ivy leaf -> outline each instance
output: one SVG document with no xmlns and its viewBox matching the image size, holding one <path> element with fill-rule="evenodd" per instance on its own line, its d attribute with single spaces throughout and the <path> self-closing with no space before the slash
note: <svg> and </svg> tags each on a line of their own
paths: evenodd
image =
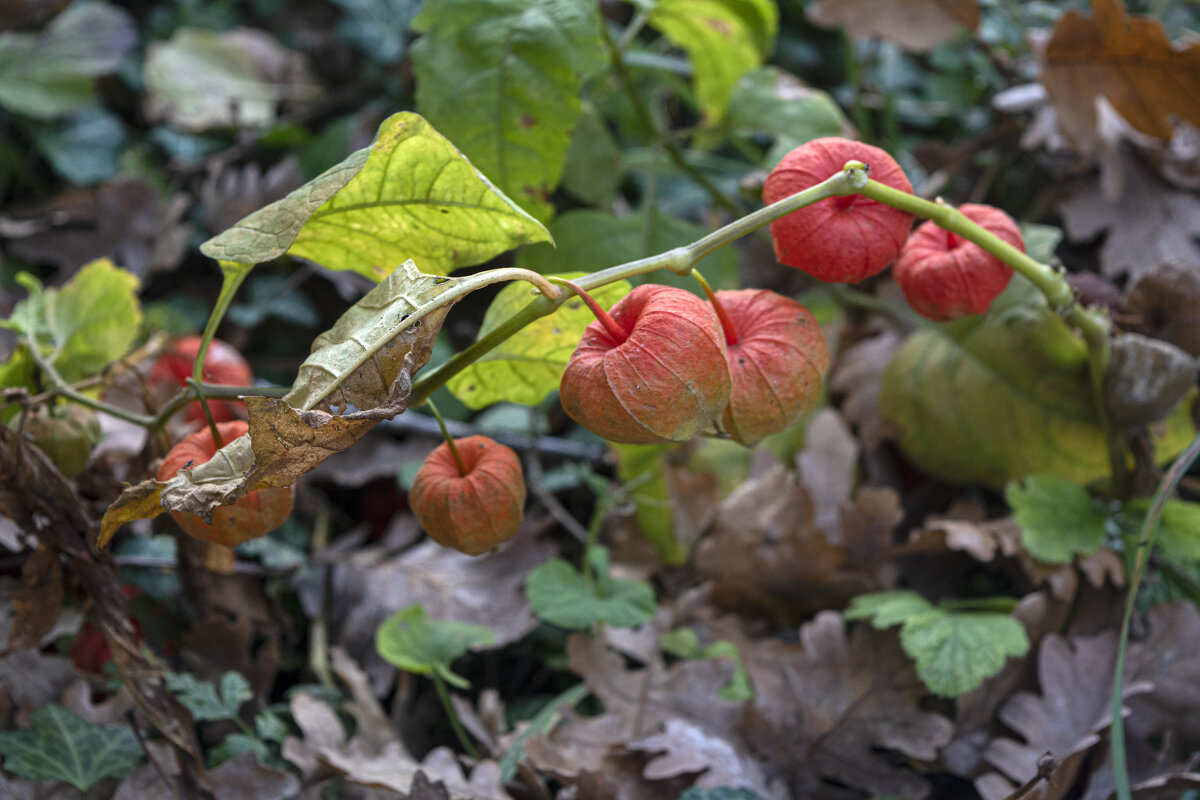
<svg viewBox="0 0 1200 800">
<path fill-rule="evenodd" d="M 1027 476 L 1023 485 L 1014 481 L 1005 488 L 1005 499 L 1013 510 L 1015 520 L 1021 531 L 1023 545 L 1032 556 L 1047 563 L 1068 563 L 1076 555 L 1087 556 L 1097 551 L 1103 542 L 1108 518 L 1083 488 L 1063 478 L 1049 474 Z"/>
<path fill-rule="evenodd" d="M 738 81 L 745 74 L 759 67 L 771 49 L 778 29 L 778 10 L 771 0 L 660 0 L 652 8 L 648 22 L 671 41 L 687 52 L 694 71 L 697 103 L 707 123 L 714 123 L 723 116 Z"/>
<path fill-rule="evenodd" d="M 914 592 L 901 590 L 867 594 L 855 597 L 845 615 L 846 619 L 870 619 L 877 630 L 901 624 L 900 640 L 903 649 L 915 662 L 918 676 L 933 693 L 943 697 L 955 697 L 976 688 L 986 679 L 998 673 L 1008 657 L 1024 655 L 1028 651 L 1029 641 L 1021 624 L 1006 613 L 953 610 L 945 604 L 934 606 Z"/>
<path fill-rule="evenodd" d="M 127 727 L 114 727 L 89 723 L 81 717 L 58 705 L 51 705 L 34 711 L 30 716 L 30 727 L 22 730 L 0 732 L 0 752 L 4 757 L 4 769 L 27 778 L 38 779 L 44 778 L 69 783 L 84 792 L 103 778 L 122 777 L 142 761 L 142 751 L 133 732 Z"/>
<path fill-rule="evenodd" d="M 279 201 L 260 209 L 202 245 L 200 251 L 214 259 L 256 264 L 288 254 L 310 259 L 330 269 L 353 271 L 378 281 L 411 257 L 426 271 L 438 275 L 481 262 L 523 243 L 551 241 L 548 231 L 489 181 L 472 163 L 422 117 L 403 111 L 384 120 L 371 147 L 361 149 Z"/>
<path fill-rule="evenodd" d="M 495 637 L 492 631 L 482 626 L 466 623 L 446 621 L 429 621 L 422 605 L 413 605 L 395 613 L 378 628 L 376 635 L 376 649 L 385 660 L 403 670 L 419 674 L 434 675 L 461 689 L 469 689 L 469 681 L 450 670 L 452 662 L 475 646 L 494 644 Z"/>
<path fill-rule="evenodd" d="M 189 673 L 166 673 L 166 685 L 190 712 L 197 721 L 211 721 L 237 718 L 240 706 L 254 696 L 247 680 L 239 672 L 229 671 L 222 676 L 219 690 L 213 683 L 201 680 Z"/>
<path fill-rule="evenodd" d="M 1082 486 L 1109 474 L 1105 435 L 1097 419 L 1083 343 L 1070 333 L 1062 319 L 1047 308 L 1043 297 L 1025 280 L 1016 275 L 987 315 L 968 317 L 922 330 L 907 338 L 884 373 L 879 406 L 887 421 L 899 427 L 901 448 L 923 471 L 957 483 L 978 482 L 998 487 L 1033 473 L 1052 473 Z M 1182 449 L 1195 433 L 1183 403 L 1172 418 L 1154 430 L 1158 456 L 1165 459 Z"/>
<path fill-rule="evenodd" d="M 382 420 L 405 411 L 414 374 L 426 363 L 451 304 L 439 303 L 440 295 L 459 284 L 453 279 L 423 274 L 409 260 L 345 312 L 336 324 L 314 341 L 312 352 L 301 366 L 291 391 L 285 398 L 246 397 L 250 432 L 226 444 L 210 461 L 180 473 L 166 483 L 149 480 L 125 489 L 103 516 L 97 547 L 103 547 L 126 521 L 157 516 L 165 510 L 180 510 L 211 518 L 213 507 L 231 504 L 248 492 L 264 486 L 289 486 L 333 454 L 351 446 Z M 411 320 L 419 307 L 427 309 L 422 319 Z"/>
<path fill-rule="evenodd" d="M 535 614 L 542 620 L 566 629 L 584 629 L 595 623 L 602 623 L 617 627 L 636 627 L 649 621 L 657 610 L 654 589 L 645 582 L 612 578 L 609 574 L 609 558 L 607 549 L 597 546 L 590 549 L 587 557 L 591 559 L 593 578 L 590 582 L 569 563 L 561 559 L 553 559 L 531 571 L 526 584 L 526 596 Z"/>
<path fill-rule="evenodd" d="M 547 220 L 554 212 L 547 198 L 559 183 L 572 129 L 580 110 L 581 80 L 604 64 L 597 4 L 589 0 L 428 0 L 413 23 L 413 29 L 425 35 L 411 46 L 411 56 L 417 80 L 417 107 L 511 197 L 538 219 Z"/>
<path fill-rule="evenodd" d="M 57 17 L 40 34 L 0 33 L 0 106 L 21 114 L 46 119 L 67 115 L 89 104 L 93 97 L 93 78 L 114 72 L 138 39 L 134 21 L 126 11 L 106 2 L 74 3 Z"/>
<path fill-rule="evenodd" d="M 586 326 L 596 318 L 577 296 L 565 302 L 554 314 L 538 319 L 487 353 L 447 383 L 447 388 L 468 407 L 477 410 L 498 402 L 508 402 L 530 405 L 537 405 L 552 391 L 557 389 L 567 362 L 578 344 Z M 512 283 L 499 292 L 486 312 L 477 338 L 484 337 L 531 300 L 529 286 L 523 283 Z M 629 283 L 622 281 L 595 289 L 591 296 L 604 307 L 610 307 L 631 290 Z M 575 278 L 587 273 L 569 273 L 561 277 Z"/>
<path fill-rule="evenodd" d="M 83 266 L 70 282 L 58 289 L 44 289 L 34 277 L 26 275 L 17 278 L 29 290 L 29 297 L 17 304 L 5 326 L 16 330 L 39 347 L 64 379 L 70 382 L 99 373 L 107 365 L 126 353 L 138 335 L 142 314 L 137 296 L 138 278 L 131 273 L 116 266 L 109 259 L 100 259 Z"/>
</svg>

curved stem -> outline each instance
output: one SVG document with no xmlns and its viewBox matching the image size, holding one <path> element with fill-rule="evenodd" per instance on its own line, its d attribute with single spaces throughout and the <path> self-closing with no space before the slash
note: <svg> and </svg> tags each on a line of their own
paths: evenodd
<svg viewBox="0 0 1200 800">
<path fill-rule="evenodd" d="M 473 759 L 478 760 L 479 754 L 470 740 L 451 702 L 448 690 L 442 677 L 434 670 L 431 675 L 436 691 L 446 713 L 456 737 L 466 753 Z"/>
<path fill-rule="evenodd" d="M 432 400 L 427 400 L 425 404 L 429 407 L 436 420 L 457 467 L 460 477 L 466 477 L 468 473 L 465 463 L 456 445 L 453 437 L 450 433 L 442 416 Z"/>
<path fill-rule="evenodd" d="M 867 183 L 867 166 L 859 162 L 848 162 L 844 169 L 819 184 L 771 204 L 736 220 L 703 237 L 692 244 L 595 272 L 574 281 L 580 288 L 590 290 L 622 280 L 626 280 L 660 269 L 667 269 L 681 275 L 689 274 L 697 262 L 714 251 L 792 212 L 826 198 L 850 193 Z M 565 295 L 554 299 L 543 297 L 537 298 L 478 340 L 414 382 L 408 403 L 413 406 L 422 404 L 439 388 L 484 355 L 533 322 L 554 312 L 566 300 Z"/>
<path fill-rule="evenodd" d="M 1158 523 L 1168 500 L 1187 471 L 1200 454 L 1200 435 L 1198 435 L 1170 467 L 1160 483 L 1144 520 L 1139 537 L 1138 548 L 1126 600 L 1114 673 L 1110 712 L 1112 770 L 1118 800 L 1132 800 L 1126 753 L 1122 709 L 1125 659 L 1132 616 L 1134 611 L 1138 589 L 1145 565 L 1153 548 L 1158 531 Z"/>
<path fill-rule="evenodd" d="M 715 311 L 723 329 L 727 346 L 736 345 L 739 341 L 739 336 L 736 327 L 724 306 L 719 300 L 708 281 L 697 271 L 693 270 L 692 275 L 700 284 Z"/>
<path fill-rule="evenodd" d="M 193 365 L 192 378 L 198 383 L 203 380 L 203 367 L 210 344 L 238 289 L 255 264 L 248 264 L 229 261 L 218 261 L 222 274 L 223 280 L 221 289 L 205 327 Z"/>
</svg>

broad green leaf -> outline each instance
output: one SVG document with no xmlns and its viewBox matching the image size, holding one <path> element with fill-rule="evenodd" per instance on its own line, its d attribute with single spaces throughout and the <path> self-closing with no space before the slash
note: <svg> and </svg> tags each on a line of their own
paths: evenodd
<svg viewBox="0 0 1200 800">
<path fill-rule="evenodd" d="M 581 338 L 586 326 L 596 319 L 580 299 L 574 298 L 564 303 L 555 313 L 535 321 L 486 354 L 448 382 L 447 388 L 468 407 L 477 410 L 498 402 L 536 405 L 558 387 L 566 364 Z M 519 282 L 506 287 L 494 298 L 485 315 L 477 337 L 482 338 L 523 307 L 532 299 L 528 283 Z M 599 288 L 590 294 L 604 307 L 610 307 L 631 290 L 630 284 L 622 281 Z M 569 273 L 563 277 L 574 278 L 587 273 Z"/>
<path fill-rule="evenodd" d="M 638 259 L 692 243 L 710 232 L 701 226 L 658 213 L 649 230 L 644 213 L 618 217 L 606 212 L 591 209 L 570 211 L 557 218 L 550 226 L 556 246 L 538 245 L 522 248 L 517 255 L 516 265 L 545 274 L 553 274 L 579 270 L 592 271 Z M 722 248 L 701 260 L 696 267 L 716 289 L 740 289 L 737 277 L 737 256 L 733 248 Z M 631 282 L 650 282 L 680 287 L 704 295 L 694 278 L 660 270 Z"/>
<path fill-rule="evenodd" d="M 1030 475 L 1021 482 L 1010 483 L 1005 489 L 1005 498 L 1014 513 L 1014 519 L 1021 530 L 1022 542 L 1028 552 L 1039 560 L 1050 563 L 1068 563 L 1076 555 L 1087 556 L 1099 549 L 1104 540 L 1108 517 L 1083 488 L 1063 478 L 1049 474 Z"/>
<path fill-rule="evenodd" d="M 114 177 L 118 171 L 117 158 L 126 141 L 125 128 L 119 116 L 99 106 L 92 106 L 62 120 L 57 120 L 32 127 L 32 135 L 39 151 L 61 177 L 76 185 L 94 184 Z"/>
<path fill-rule="evenodd" d="M 142 72 L 146 87 L 146 115 L 156 121 L 166 121 L 175 128 L 196 132 L 225 127 L 265 128 L 275 122 L 280 104 L 285 101 L 294 104 L 314 101 L 321 95 L 321 89 L 300 53 L 286 49 L 268 32 L 246 28 L 220 32 L 194 28 L 178 28 L 167 42 L 150 42 Z"/>
<path fill-rule="evenodd" d="M 589 551 L 588 557 L 592 559 L 593 573 L 591 582 L 565 560 L 553 559 L 532 570 L 526 582 L 526 595 L 532 609 L 540 619 L 563 628 L 582 629 L 598 623 L 619 627 L 635 627 L 649 621 L 657 610 L 654 589 L 645 582 L 612 578 L 608 573 L 608 551 L 598 545 Z"/>
<path fill-rule="evenodd" d="M 89 104 L 93 97 L 93 78 L 114 72 L 138 39 L 133 20 L 124 10 L 105 2 L 73 4 L 51 22 L 41 34 L 0 32 L 0 105 L 17 113 L 44 119 L 68 115 Z"/>
<path fill-rule="evenodd" d="M 14 328 L 27 338 L 36 341 L 41 351 L 67 381 L 74 381 L 95 374 L 126 353 L 138 335 L 142 314 L 137 295 L 138 279 L 131 273 L 116 266 L 106 258 L 82 266 L 71 281 L 60 288 L 43 289 L 30 275 L 22 280 L 31 295 L 17 304 L 6 326 Z"/>
<path fill-rule="evenodd" d="M 582 79 L 602 66 L 604 57 L 596 3 L 591 0 L 426 0 L 412 28 L 425 35 L 411 46 L 411 56 L 417 80 L 417 107 L 506 193 L 538 219 L 548 220 L 554 209 L 547 199 L 560 180 L 572 129 L 579 113 Z"/>
<path fill-rule="evenodd" d="M 771 168 L 791 150 L 815 138 L 842 135 L 849 127 L 848 121 L 834 100 L 826 93 L 809 87 L 789 73 L 774 66 L 767 66 L 749 73 L 739 79 L 722 123 L 740 135 L 764 132 L 774 135 L 775 141 L 764 162 L 763 167 Z"/>
<path fill-rule="evenodd" d="M 165 677 L 167 686 L 188 709 L 197 721 L 211 721 L 237 718 L 240 706 L 254 696 L 247 680 L 239 672 L 229 671 L 222 676 L 218 694 L 218 687 L 211 682 L 203 681 L 189 673 L 166 673 Z"/>
<path fill-rule="evenodd" d="M 591 205 L 600 208 L 611 208 L 624 174 L 621 152 L 608 128 L 604 118 L 592 104 L 585 102 L 580 114 L 567 151 L 561 185 L 569 193 Z"/>
<path fill-rule="evenodd" d="M 476 646 L 493 644 L 495 640 L 493 632 L 484 627 L 467 623 L 444 621 L 429 621 L 422 605 L 414 605 L 398 611 L 380 625 L 376 634 L 376 648 L 382 658 L 399 668 L 413 673 L 435 675 L 461 689 L 469 688 L 469 682 L 449 669 L 453 661 Z"/>
<path fill-rule="evenodd" d="M 931 691 L 942 697 L 956 697 L 979 686 L 984 680 L 998 673 L 1008 657 L 1024 655 L 1028 651 L 1029 641 L 1020 623 L 1008 614 L 990 612 L 958 611 L 932 605 L 914 592 L 900 590 L 863 595 L 855 598 L 845 614 L 846 619 L 872 619 L 873 627 L 881 629 L 901 624 L 900 637 L 902 648 L 915 662 L 918 675 Z"/>
<path fill-rule="evenodd" d="M 0 732 L 0 752 L 4 757 L 3 769 L 27 778 L 56 780 L 68 783 L 84 792 L 103 778 L 122 777 L 141 762 L 143 753 L 133 732 L 128 726 L 109 726 L 89 723 L 81 717 L 58 705 L 51 705 L 34 711 L 30 716 L 30 727 L 21 730 Z"/>
<path fill-rule="evenodd" d="M 351 446 L 380 421 L 405 411 L 413 376 L 427 362 L 450 305 L 438 299 L 460 281 L 418 272 L 410 260 L 386 278 L 344 313 L 335 326 L 314 340 L 312 353 L 300 368 L 290 393 L 283 399 L 248 396 L 249 432 L 220 449 L 209 462 L 184 470 L 166 483 L 149 480 L 125 489 L 104 515 L 97 547 L 103 547 L 123 522 L 152 517 L 166 510 L 188 511 L 210 519 L 214 507 L 233 503 L 248 491 L 265 486 L 288 486 L 332 455 Z"/>
<path fill-rule="evenodd" d="M 201 246 L 202 252 L 215 259 L 256 264 L 287 253 L 310 259 L 331 269 L 355 271 L 375 280 L 383 279 L 407 259 L 415 259 L 425 271 L 438 275 L 481 262 L 522 243 L 551 241 L 549 232 L 495 187 L 451 143 L 419 115 L 401 111 L 384 121 L 372 146 L 359 151 L 278 202 L 261 209 Z"/>
<path fill-rule="evenodd" d="M 955 483 L 978 482 L 997 487 L 1031 474 L 1049 472 L 1081 486 L 1109 474 L 1105 436 L 1098 422 L 1087 369 L 1085 348 L 1028 282 L 1016 276 L 986 316 L 972 316 L 916 332 L 902 345 L 885 372 L 880 399 L 881 414 L 900 430 L 900 445 L 910 459 L 927 472 Z M 1191 440 L 1190 425 L 1179 414 L 1155 430 L 1161 458 L 1168 458 Z"/>
<path fill-rule="evenodd" d="M 713 124 L 722 117 L 740 77 L 761 65 L 771 49 L 778 29 L 778 11 L 772 0 L 660 0 L 653 7 L 648 22 L 674 43 L 686 51 L 694 71 L 697 103 L 705 120 Z"/>
</svg>

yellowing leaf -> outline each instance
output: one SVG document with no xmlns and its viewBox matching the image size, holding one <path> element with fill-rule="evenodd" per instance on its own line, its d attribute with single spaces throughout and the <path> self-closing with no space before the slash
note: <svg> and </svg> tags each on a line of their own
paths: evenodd
<svg viewBox="0 0 1200 800">
<path fill-rule="evenodd" d="M 963 27 L 973 32 L 979 24 L 980 14 L 977 0 L 818 0 L 807 5 L 806 12 L 811 22 L 822 27 L 844 26 L 851 37 L 860 39 L 878 36 L 914 52 L 928 52 L 940 44 L 954 40 Z"/>
<path fill-rule="evenodd" d="M 585 327 L 596 318 L 576 296 L 567 301 L 553 314 L 536 320 L 486 354 L 448 382 L 447 387 L 459 400 L 472 409 L 480 409 L 497 402 L 509 402 L 535 406 L 559 386 L 566 363 L 581 339 Z M 478 336 L 482 338 L 533 299 L 526 283 L 514 283 L 504 288 L 495 298 L 485 314 Z M 609 308 L 632 289 L 627 282 L 622 281 L 596 289 L 591 295 L 604 307 Z M 569 273 L 563 277 L 574 278 L 586 273 Z"/>
<path fill-rule="evenodd" d="M 403 111 L 383 121 L 373 145 L 355 153 L 283 199 L 252 214 L 200 247 L 203 253 L 215 259 L 257 264 L 288 253 L 310 259 L 331 269 L 350 270 L 379 281 L 410 257 L 437 275 L 479 263 L 520 244 L 551 240 L 548 231 L 495 187 L 453 145 L 420 116 Z"/>
<path fill-rule="evenodd" d="M 582 79 L 604 63 L 596 3 L 591 0 L 426 0 L 412 28 L 425 35 L 414 44 L 410 52 L 417 79 L 417 107 L 514 200 L 539 219 L 546 220 L 554 213 L 548 198 L 560 180 L 572 128 L 579 113 Z"/>
<path fill-rule="evenodd" d="M 771 0 L 660 0 L 653 7 L 649 19 L 650 24 L 687 52 L 695 75 L 697 103 L 706 121 L 713 124 L 723 115 L 739 78 L 759 67 L 771 50 L 778 27 L 778 10 Z"/>
<path fill-rule="evenodd" d="M 1061 17 L 1045 50 L 1041 80 L 1054 103 L 1060 128 L 1081 149 L 1089 153 L 1095 144 L 1097 124 L 1095 98 L 1100 94 L 1136 129 L 1151 136 L 1170 140 L 1173 130 L 1172 115 L 1200 127 L 1200 42 L 1175 49 L 1160 22 L 1148 17 L 1129 17 L 1118 0 L 1092 0 L 1093 15 L 1090 19 L 1077 10 L 1069 10 Z"/>
</svg>

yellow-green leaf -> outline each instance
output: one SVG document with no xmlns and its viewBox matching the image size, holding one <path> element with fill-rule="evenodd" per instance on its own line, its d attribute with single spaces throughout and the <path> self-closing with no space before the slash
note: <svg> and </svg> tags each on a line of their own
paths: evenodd
<svg viewBox="0 0 1200 800">
<path fill-rule="evenodd" d="M 429 274 L 444 274 L 464 266 L 478 264 L 521 244 L 551 240 L 549 232 L 490 182 L 451 143 L 419 115 L 403 111 L 383 121 L 373 145 L 355 153 L 283 199 L 254 213 L 200 247 L 203 253 L 215 259 L 258 264 L 286 253 L 310 259 L 331 269 L 353 271 L 379 281 L 411 257 Z"/>
<path fill-rule="evenodd" d="M 536 405 L 558 386 L 567 362 L 577 346 L 585 328 L 595 317 L 578 298 L 574 297 L 563 304 L 555 313 L 537 320 L 489 352 L 447 383 L 447 388 L 460 400 L 471 409 L 480 409 L 497 402 L 507 402 Z M 480 339 L 533 299 L 528 284 L 515 283 L 503 288 L 488 308 L 479 332 Z M 596 289 L 591 295 L 604 307 L 609 308 L 632 289 L 627 282 L 622 281 Z M 574 278 L 586 273 L 570 273 L 562 277 Z"/>
<path fill-rule="evenodd" d="M 759 67 L 771 50 L 778 27 L 778 11 L 772 0 L 658 0 L 651 12 L 648 22 L 674 43 L 686 51 L 694 71 L 697 102 L 706 122 L 715 123 L 724 113 L 739 79 L 747 73 Z"/>
</svg>

